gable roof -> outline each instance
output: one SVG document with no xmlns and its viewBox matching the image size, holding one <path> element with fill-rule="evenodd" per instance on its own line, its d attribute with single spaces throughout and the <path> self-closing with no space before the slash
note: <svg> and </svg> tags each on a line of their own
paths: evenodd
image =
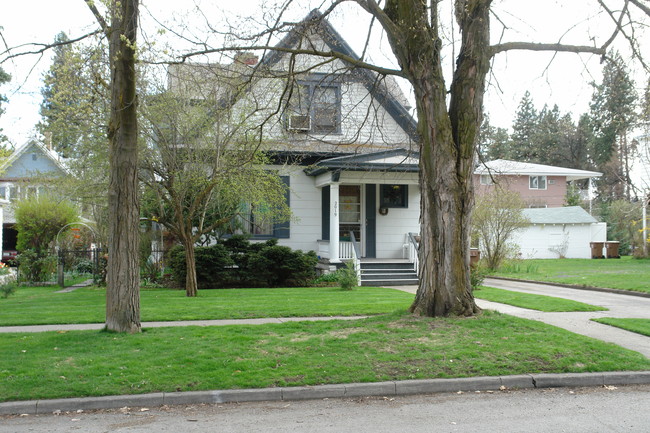
<svg viewBox="0 0 650 433">
<path fill-rule="evenodd" d="M 344 170 L 351 171 L 371 171 L 394 172 L 417 172 L 419 169 L 419 154 L 405 149 L 395 149 L 391 150 L 363 154 L 359 154 L 336 157 L 322 160 L 316 163 L 314 167 L 305 170 L 307 175 L 314 176 L 330 171 Z"/>
<path fill-rule="evenodd" d="M 597 223 L 598 221 L 580 206 L 571 206 L 569 207 L 547 208 L 528 208 L 523 210 L 523 215 L 529 220 L 531 224 L 588 224 Z"/>
<path fill-rule="evenodd" d="M 355 60 L 361 59 L 342 37 L 318 10 L 313 10 L 298 24 L 292 27 L 274 48 L 270 48 L 258 64 L 254 66 L 236 61 L 230 64 L 183 63 L 170 65 L 168 69 L 168 82 L 170 87 L 181 85 L 183 77 L 189 76 L 195 80 L 208 81 L 210 77 L 216 75 L 225 78 L 225 89 L 212 89 L 219 100 L 219 108 L 230 107 L 246 93 L 252 90 L 256 78 L 279 76 L 272 69 L 288 54 L 288 50 L 294 48 L 311 33 L 317 34 L 329 49 Z M 409 102 L 393 76 L 381 76 L 373 71 L 350 64 L 349 75 L 363 85 L 372 96 L 386 111 L 413 141 L 417 141 L 417 123 L 409 111 Z M 340 62 L 350 63 L 343 60 Z"/>
<path fill-rule="evenodd" d="M 30 141 L 25 143 L 15 150 L 0 166 L 0 173 L 5 173 L 9 167 L 10 167 L 31 149 L 35 147 L 59 169 L 63 173 L 68 173 L 67 169 L 62 162 L 60 156 L 54 151 L 49 149 L 42 143 L 34 141 Z"/>
<path fill-rule="evenodd" d="M 522 175 L 545 176 L 566 176 L 567 181 L 583 179 L 602 176 L 602 173 L 561 167 L 506 160 L 502 159 L 498 159 L 481 164 L 475 169 L 474 173 L 480 175 L 484 174 L 501 175 Z"/>
<path fill-rule="evenodd" d="M 352 72 L 360 78 L 365 87 L 413 140 L 417 142 L 417 123 L 408 110 L 408 102 L 392 75 L 380 78 L 376 72 L 364 68 L 354 67 Z M 360 60 L 360 58 L 323 15 L 320 11 L 314 9 L 275 46 L 280 49 L 289 49 L 295 46 L 311 30 L 317 32 L 332 51 L 338 52 L 355 60 Z M 257 67 L 272 67 L 280 61 L 287 52 L 275 49 L 265 56 Z"/>
</svg>

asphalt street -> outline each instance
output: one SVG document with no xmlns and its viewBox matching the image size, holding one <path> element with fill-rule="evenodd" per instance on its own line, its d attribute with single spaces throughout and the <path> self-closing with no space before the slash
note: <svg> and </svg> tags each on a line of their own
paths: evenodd
<svg viewBox="0 0 650 433">
<path fill-rule="evenodd" d="M 132 409 L 128 408 L 106 411 L 61 413 L 49 415 L 0 417 L 0 433 L 24 433 L 31 432 L 48 433 L 81 432 L 88 433 L 193 432 L 304 432 L 315 433 L 328 432 L 347 433 L 419 432 L 514 433 L 521 432 L 550 433 L 568 432 L 577 433 L 650 432 L 650 385 L 637 386 L 588 388 L 563 388 L 494 392 L 446 393 L 442 394 L 388 397 L 364 397 L 352 399 L 325 399 L 305 401 L 199 405 Z"/>
</svg>

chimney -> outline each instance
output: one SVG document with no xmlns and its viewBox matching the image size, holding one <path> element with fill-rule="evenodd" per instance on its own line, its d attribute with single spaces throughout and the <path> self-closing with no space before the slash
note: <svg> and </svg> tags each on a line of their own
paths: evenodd
<svg viewBox="0 0 650 433">
<path fill-rule="evenodd" d="M 45 142 L 45 144 L 48 150 L 52 151 L 52 133 L 51 131 L 48 131 L 44 132 Z"/>
<path fill-rule="evenodd" d="M 250 52 L 242 52 L 240 51 L 235 54 L 233 63 L 238 64 L 243 64 L 249 66 L 254 66 L 258 63 L 259 57 L 254 54 Z"/>
</svg>

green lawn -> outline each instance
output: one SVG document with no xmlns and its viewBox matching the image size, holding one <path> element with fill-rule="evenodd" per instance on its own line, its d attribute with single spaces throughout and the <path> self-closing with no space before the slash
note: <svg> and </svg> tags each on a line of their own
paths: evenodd
<svg viewBox="0 0 650 433">
<path fill-rule="evenodd" d="M 650 337 L 650 319 L 621 318 L 601 318 L 599 319 L 591 319 L 594 321 L 623 329 Z"/>
<path fill-rule="evenodd" d="M 481 299 L 515 306 L 519 307 L 547 312 L 562 312 L 585 311 L 606 311 L 606 308 L 560 298 L 519 292 L 488 287 L 481 287 L 481 290 L 474 290 L 474 296 Z"/>
<path fill-rule="evenodd" d="M 650 259 L 637 259 L 627 256 L 620 259 L 566 259 L 522 260 L 511 262 L 493 275 L 503 277 L 589 286 L 637 291 L 650 293 Z"/>
<path fill-rule="evenodd" d="M 29 334 L 0 334 L 0 401 L 159 392 L 307 385 L 413 379 L 503 375 L 548 372 L 588 372 L 650 369 L 650 361 L 637 353 L 540 323 L 485 311 L 479 318 L 417 318 L 405 313 L 396 313 L 355 321 L 304 322 L 250 326 L 156 328 L 134 335 L 89 331 L 33 333 Z"/>
<path fill-rule="evenodd" d="M 392 289 L 361 287 L 351 291 L 343 291 L 336 287 L 313 287 L 305 288 L 247 289 L 202 290 L 197 298 L 187 298 L 184 291 L 164 289 L 141 289 L 141 321 L 173 321 L 209 319 L 230 319 L 272 317 L 284 317 L 373 315 L 407 309 L 413 299 L 413 295 Z M 6 299 L 0 299 L 0 326 L 75 323 L 100 323 L 105 321 L 105 289 L 93 287 L 78 289 L 69 293 L 54 293 L 60 289 L 49 287 L 19 288 L 15 294 Z"/>
</svg>

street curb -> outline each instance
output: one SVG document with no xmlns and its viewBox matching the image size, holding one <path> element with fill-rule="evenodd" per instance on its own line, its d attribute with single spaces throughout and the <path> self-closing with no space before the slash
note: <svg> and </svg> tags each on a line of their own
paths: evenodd
<svg viewBox="0 0 650 433">
<path fill-rule="evenodd" d="M 581 290 L 602 292 L 607 293 L 650 298 L 650 293 L 632 291 L 630 290 L 618 289 L 604 288 L 591 286 L 567 284 L 552 282 L 529 280 L 504 277 L 488 276 L 486 278 L 498 280 L 529 283 L 536 284 L 540 284 L 559 287 Z"/>
<path fill-rule="evenodd" d="M 315 399 L 381 396 L 389 397 L 406 395 L 457 392 L 497 391 L 509 389 L 522 389 L 568 387 L 588 387 L 593 386 L 650 384 L 650 371 L 634 371 L 628 372 L 575 373 L 551 374 L 537 374 L 449 379 L 433 379 L 325 385 L 277 388 L 180 392 L 62 399 L 21 401 L 0 403 L 0 415 L 16 415 L 25 414 L 34 415 L 85 410 L 110 409 L 126 407 L 153 407 L 167 405 L 233 403 L 267 401 L 293 401 Z"/>
</svg>

